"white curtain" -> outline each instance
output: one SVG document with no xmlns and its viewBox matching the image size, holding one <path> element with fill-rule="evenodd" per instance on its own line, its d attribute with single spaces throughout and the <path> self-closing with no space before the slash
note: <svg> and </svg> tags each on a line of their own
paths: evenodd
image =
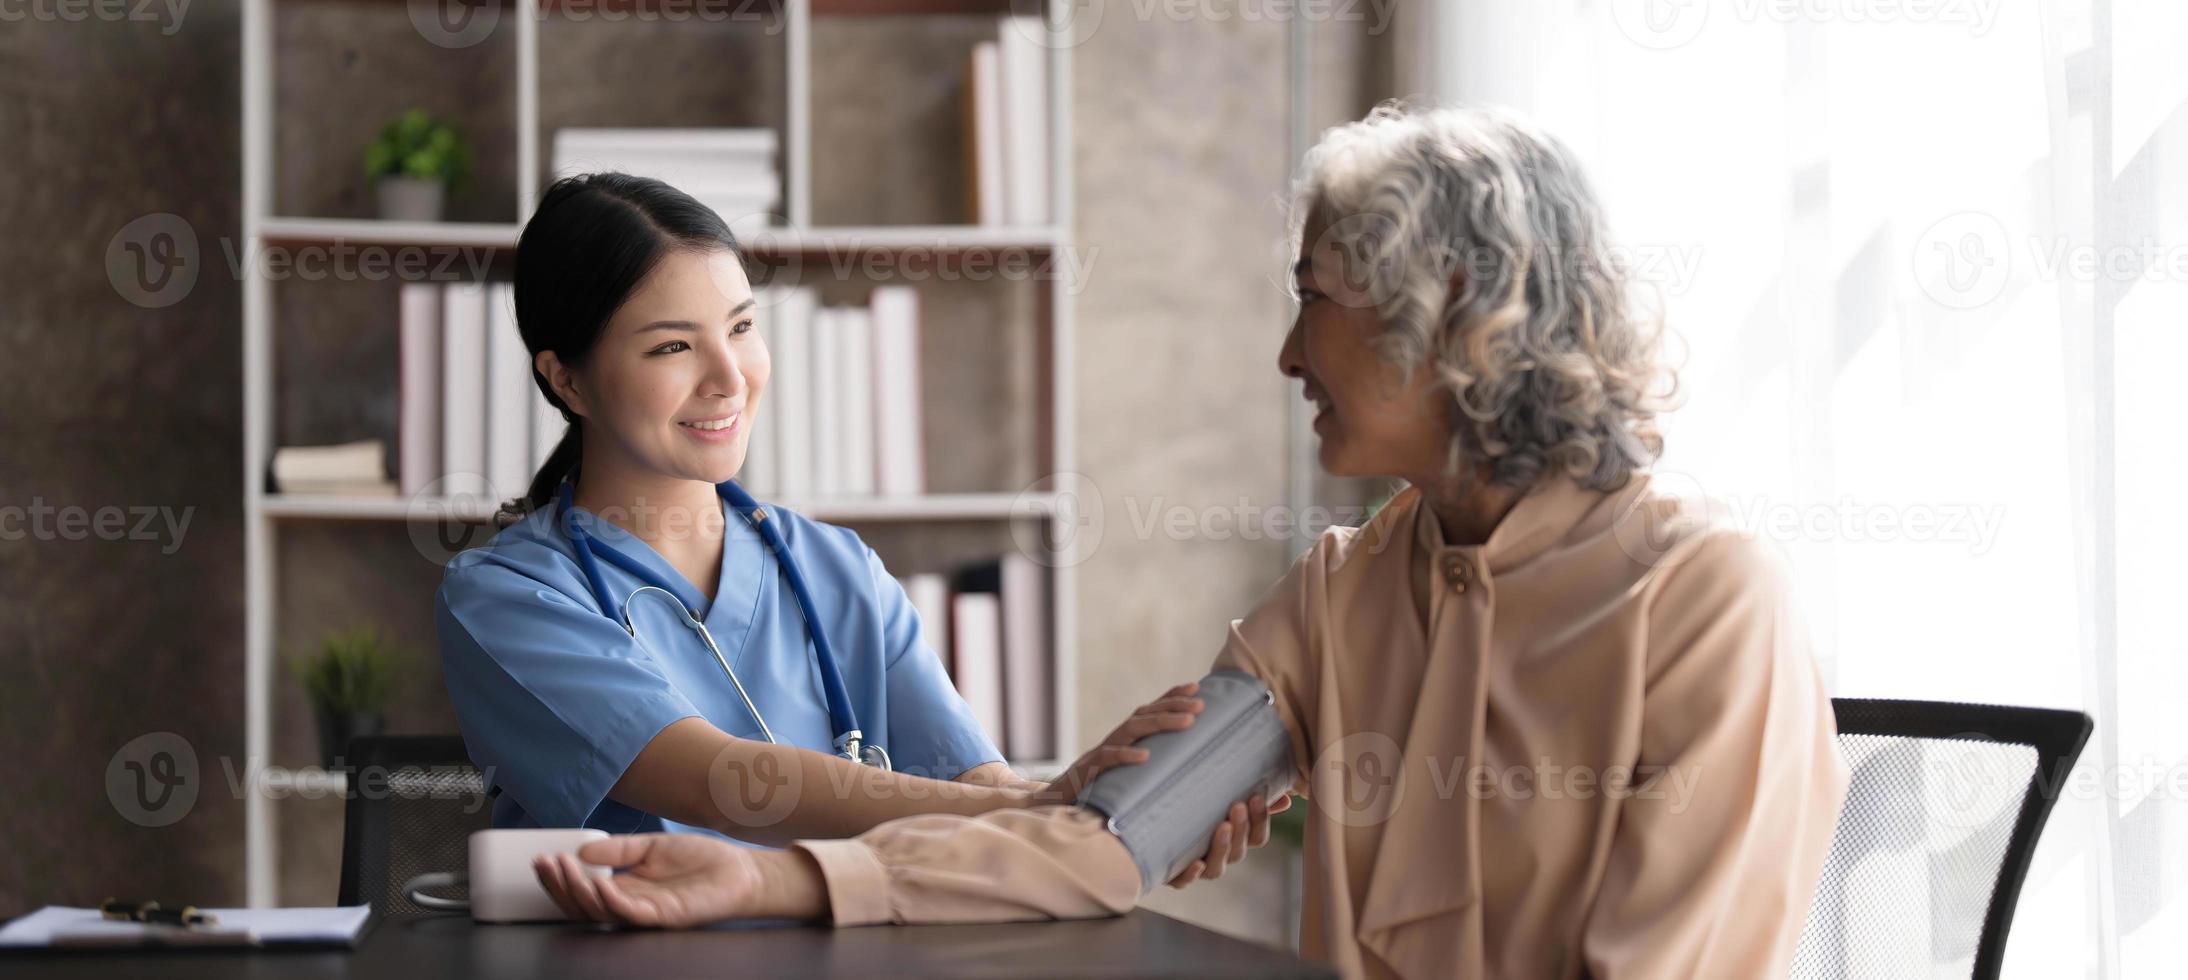
<svg viewBox="0 0 2188 980">
<path fill-rule="evenodd" d="M 1463 0 L 1409 8 L 1401 25 L 1400 87 L 1443 99 L 1509 105 L 1529 112 L 1585 157 L 1621 237 L 1660 289 L 1684 346 L 1685 405 L 1670 420 L 1663 479 L 1714 496 L 1792 556 L 1811 633 L 1835 695 L 1920 698 L 2080 708 L 2098 729 L 2045 834 L 2010 936 L 2008 977 L 2183 977 L 2188 951 L 2188 632 L 2181 623 L 2188 534 L 2168 513 L 2188 479 L 2188 5 L 2175 0 L 1569 0 Z"/>
</svg>

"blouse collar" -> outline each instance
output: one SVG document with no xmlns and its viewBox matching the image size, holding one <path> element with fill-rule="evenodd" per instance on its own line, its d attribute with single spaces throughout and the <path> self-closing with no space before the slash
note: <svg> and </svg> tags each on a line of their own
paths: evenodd
<svg viewBox="0 0 2188 980">
<path fill-rule="evenodd" d="M 1583 488 L 1565 474 L 1555 474 L 1544 478 L 1526 493 L 1481 545 L 1454 545 L 1445 543 L 1440 524 L 1419 487 L 1410 485 L 1398 496 L 1415 509 L 1415 543 L 1432 557 L 1451 552 L 1476 554 L 1493 575 L 1522 567 L 1568 538 L 1589 512 L 1605 498 L 1604 493 Z"/>
</svg>

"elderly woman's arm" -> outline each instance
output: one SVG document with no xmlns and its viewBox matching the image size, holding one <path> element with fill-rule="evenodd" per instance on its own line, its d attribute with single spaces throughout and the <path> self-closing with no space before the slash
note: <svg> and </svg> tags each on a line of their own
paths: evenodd
<svg viewBox="0 0 2188 980">
<path fill-rule="evenodd" d="M 1706 537 L 1667 571 L 1652 606 L 1640 763 L 1666 767 L 1623 802 L 1605 876 L 1585 924 L 1583 951 L 1592 980 L 1782 975 L 1789 964 L 1846 787 L 1847 771 L 1835 748 L 1830 705 L 1793 615 L 1779 562 L 1759 544 L 1736 534 Z"/>
</svg>

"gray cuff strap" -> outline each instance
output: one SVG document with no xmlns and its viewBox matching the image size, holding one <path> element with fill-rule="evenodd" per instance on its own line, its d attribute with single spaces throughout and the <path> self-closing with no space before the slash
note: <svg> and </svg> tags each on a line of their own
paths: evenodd
<svg viewBox="0 0 2188 980">
<path fill-rule="evenodd" d="M 1171 879 L 1205 853 L 1215 828 L 1226 816 L 1231 805 L 1256 794 L 1273 801 L 1291 788 L 1294 776 L 1290 738 L 1274 708 L 1272 692 L 1259 680 L 1237 670 L 1222 670 L 1200 680 L 1199 695 L 1206 707 L 1190 729 L 1147 736 L 1135 744 L 1151 753 L 1147 762 L 1105 771 L 1082 792 L 1078 804 L 1106 815 L 1109 830 L 1124 843 L 1139 869 L 1143 893 Z"/>
</svg>

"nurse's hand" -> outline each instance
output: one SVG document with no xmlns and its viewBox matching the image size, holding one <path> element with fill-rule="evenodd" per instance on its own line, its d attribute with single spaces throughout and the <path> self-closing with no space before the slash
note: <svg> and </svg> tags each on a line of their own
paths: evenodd
<svg viewBox="0 0 2188 980">
<path fill-rule="evenodd" d="M 540 857 L 534 861 L 534 872 L 549 895 L 572 919 L 678 929 L 733 918 L 817 919 L 826 912 L 826 885 L 812 859 L 797 850 L 765 851 L 737 846 L 705 835 L 686 833 L 656 833 L 613 837 L 586 844 L 575 853 Z M 580 862 L 624 869 L 604 879 L 584 874 Z"/>
</svg>

